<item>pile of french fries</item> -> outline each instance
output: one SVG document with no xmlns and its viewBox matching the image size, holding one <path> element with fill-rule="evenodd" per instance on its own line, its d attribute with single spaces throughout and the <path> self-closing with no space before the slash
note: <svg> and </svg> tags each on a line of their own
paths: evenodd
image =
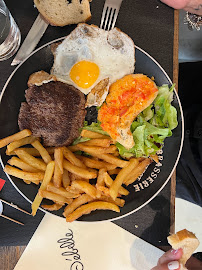
<svg viewBox="0 0 202 270">
<path fill-rule="evenodd" d="M 3 170 L 8 174 L 23 180 L 27 184 L 33 183 L 39 186 L 37 194 L 32 204 L 32 215 L 35 215 L 40 205 L 45 209 L 51 211 L 55 211 L 65 206 L 63 214 L 67 222 L 71 222 L 86 214 L 98 209 L 105 209 L 120 212 L 120 207 L 124 207 L 125 201 L 122 197 L 130 193 L 123 185 L 127 186 L 135 181 L 145 170 L 152 160 L 158 161 L 158 157 L 148 158 L 132 158 L 129 160 L 124 160 L 120 157 L 117 149 L 110 137 L 102 134 L 86 130 L 82 130 L 80 136 L 88 139 L 87 141 L 66 147 L 51 147 L 45 148 L 40 141 L 40 139 L 33 136 L 30 130 L 26 129 L 15 134 L 0 140 L 0 148 L 7 146 L 6 154 L 12 156 L 8 161 L 8 163 Z M 41 205 L 43 198 L 51 200 L 53 204 Z M 84 155 L 77 153 L 86 153 Z"/>
</svg>

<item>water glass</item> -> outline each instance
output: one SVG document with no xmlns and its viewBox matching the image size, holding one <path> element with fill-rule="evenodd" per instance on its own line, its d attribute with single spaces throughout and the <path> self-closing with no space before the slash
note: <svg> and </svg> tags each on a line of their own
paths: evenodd
<svg viewBox="0 0 202 270">
<path fill-rule="evenodd" d="M 19 47 L 21 39 L 21 35 L 18 27 L 16 23 L 10 13 L 3 0 L 0 0 L 0 61 L 6 60 L 15 54 Z"/>
</svg>

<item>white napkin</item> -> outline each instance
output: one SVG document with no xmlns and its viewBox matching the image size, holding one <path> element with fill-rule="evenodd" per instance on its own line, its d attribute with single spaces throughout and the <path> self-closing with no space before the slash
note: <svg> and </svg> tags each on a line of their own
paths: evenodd
<svg viewBox="0 0 202 270">
<path fill-rule="evenodd" d="M 185 228 L 190 231 L 194 233 L 200 242 L 201 243 L 202 243 L 202 232 L 201 225 L 199 225 L 202 221 L 202 207 L 200 207 L 200 206 L 185 200 L 184 199 L 176 198 L 175 203 L 175 230 L 176 232 L 181 230 Z M 202 252 L 202 244 L 200 244 L 198 248 L 196 249 L 194 253 L 198 252 Z"/>
<path fill-rule="evenodd" d="M 123 229 L 111 222 L 99 222 L 95 223 L 85 222 L 80 222 L 66 223 L 65 219 L 50 214 L 46 214 L 37 229 L 17 264 L 14 270 L 53 270 L 57 269 L 64 270 L 122 270 L 149 270 L 156 265 L 159 258 L 164 252 Z"/>
</svg>

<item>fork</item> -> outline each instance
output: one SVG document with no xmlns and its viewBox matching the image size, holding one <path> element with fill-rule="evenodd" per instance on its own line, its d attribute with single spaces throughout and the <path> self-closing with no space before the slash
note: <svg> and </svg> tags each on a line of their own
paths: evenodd
<svg viewBox="0 0 202 270">
<path fill-rule="evenodd" d="M 121 4 L 123 0 L 106 0 L 105 3 L 103 10 L 101 21 L 100 28 L 103 28 L 105 30 L 107 29 L 108 31 L 114 28 L 118 15 Z"/>
</svg>

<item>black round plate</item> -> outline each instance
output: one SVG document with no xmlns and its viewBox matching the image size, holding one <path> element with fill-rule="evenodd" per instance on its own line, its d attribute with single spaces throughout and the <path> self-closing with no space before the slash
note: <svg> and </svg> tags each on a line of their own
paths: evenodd
<svg viewBox="0 0 202 270">
<path fill-rule="evenodd" d="M 165 145 L 160 154 L 160 162 L 157 164 L 154 162 L 150 165 L 140 180 L 138 180 L 132 185 L 128 187 L 130 194 L 125 199 L 125 204 L 120 213 L 116 213 L 111 211 L 95 211 L 88 215 L 83 216 L 78 220 L 85 221 L 93 221 L 114 220 L 123 217 L 140 209 L 154 198 L 168 182 L 177 164 L 182 149 L 184 129 L 183 115 L 181 105 L 178 97 L 175 91 L 174 96 L 173 104 L 176 108 L 178 113 L 178 127 L 173 132 L 173 136 L 165 140 Z M 49 72 L 53 63 L 53 58 L 50 47 L 52 43 L 60 41 L 64 38 L 60 38 L 49 43 L 36 50 L 16 68 L 9 78 L 5 85 L 0 98 L 0 138 L 2 138 L 13 134 L 19 130 L 17 122 L 20 106 L 22 101 L 26 101 L 24 95 L 27 88 L 27 83 L 29 75 L 36 71 L 43 70 Z M 141 49 L 136 46 L 136 64 L 135 73 L 142 73 L 151 77 L 153 76 L 157 85 L 167 84 L 171 85 L 172 83 L 165 71 L 162 68 L 153 58 Z M 12 184 L 23 197 L 30 202 L 33 201 L 38 189 L 36 185 L 33 184 L 27 185 L 21 180 L 7 175 Z M 3 168 L 9 158 L 5 153 L 5 148 L 0 149 L 1 159 L 1 163 Z M 51 213 L 60 216 L 62 216 L 63 209 Z M 40 209 L 44 211 L 41 207 Z"/>
</svg>

